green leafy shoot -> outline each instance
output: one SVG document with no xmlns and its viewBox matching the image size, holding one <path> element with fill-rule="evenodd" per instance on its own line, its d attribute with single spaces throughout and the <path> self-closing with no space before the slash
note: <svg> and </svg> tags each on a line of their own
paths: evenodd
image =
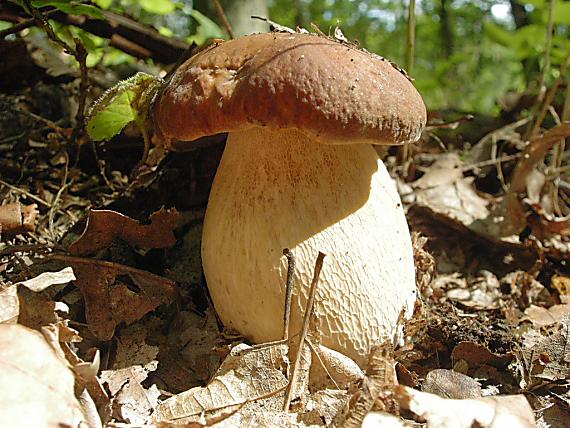
<svg viewBox="0 0 570 428">
<path fill-rule="evenodd" d="M 134 121 L 144 134 L 146 134 L 145 124 L 153 97 L 163 85 L 163 80 L 145 73 L 140 72 L 130 78 L 118 83 L 103 94 L 92 106 L 88 114 L 87 125 L 87 133 L 94 141 L 108 140 L 120 133 L 127 124 Z"/>
</svg>

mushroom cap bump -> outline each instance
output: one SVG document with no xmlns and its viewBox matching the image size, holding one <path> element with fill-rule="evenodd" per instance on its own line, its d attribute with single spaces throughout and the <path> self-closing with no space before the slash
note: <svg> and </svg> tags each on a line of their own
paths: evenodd
<svg viewBox="0 0 570 428">
<path fill-rule="evenodd" d="M 255 126 L 264 126 L 277 129 L 290 128 L 300 129 L 320 142 L 330 144 L 359 143 L 382 144 L 401 144 L 417 140 L 426 122 L 426 110 L 422 98 L 404 73 L 387 60 L 353 46 L 316 35 L 292 33 L 264 33 L 244 37 L 214 45 L 190 58 L 174 74 L 155 106 L 155 121 L 168 145 L 170 140 L 191 141 L 207 135 L 242 130 Z"/>
</svg>

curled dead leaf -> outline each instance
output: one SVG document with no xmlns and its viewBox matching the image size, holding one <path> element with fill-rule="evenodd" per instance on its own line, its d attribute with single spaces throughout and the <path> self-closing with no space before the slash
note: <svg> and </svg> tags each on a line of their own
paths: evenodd
<svg viewBox="0 0 570 428">
<path fill-rule="evenodd" d="M 134 246 L 145 248 L 167 248 L 173 246 L 177 241 L 172 231 L 180 224 L 180 216 L 175 209 L 169 210 L 162 209 L 150 215 L 149 224 L 142 224 L 131 218 L 117 212 L 108 210 L 92 210 L 89 214 L 86 227 L 83 233 L 70 247 L 71 253 L 77 255 L 87 255 L 108 247 L 114 240 L 119 239 L 125 241 Z"/>
</svg>

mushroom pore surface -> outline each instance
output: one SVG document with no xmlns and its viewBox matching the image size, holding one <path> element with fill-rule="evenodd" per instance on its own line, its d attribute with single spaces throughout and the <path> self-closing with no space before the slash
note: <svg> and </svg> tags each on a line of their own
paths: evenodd
<svg viewBox="0 0 570 428">
<path fill-rule="evenodd" d="M 313 321 L 324 345 L 345 354 L 363 366 L 371 346 L 377 341 L 395 336 L 402 310 L 409 318 L 415 301 L 416 292 L 412 244 L 402 206 L 393 181 L 373 148 L 368 144 L 346 145 L 321 145 L 300 130 L 255 127 L 247 130 L 230 133 L 212 188 L 204 224 L 202 250 L 204 272 L 215 308 L 224 324 L 257 343 L 280 339 L 282 334 L 287 265 L 281 251 L 288 246 L 295 254 L 297 263 L 290 330 L 291 336 L 299 332 L 315 261 L 319 250 L 327 254 L 319 282 Z"/>
</svg>

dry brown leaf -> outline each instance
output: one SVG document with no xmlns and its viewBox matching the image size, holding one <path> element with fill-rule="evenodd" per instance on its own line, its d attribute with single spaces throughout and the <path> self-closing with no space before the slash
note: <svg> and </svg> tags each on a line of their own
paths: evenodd
<svg viewBox="0 0 570 428">
<path fill-rule="evenodd" d="M 137 320 L 160 305 L 173 302 L 177 296 L 173 281 L 144 271 L 110 262 L 72 257 L 53 255 L 53 259 L 60 259 L 73 267 L 77 278 L 75 284 L 82 292 L 86 307 L 86 318 L 90 329 L 96 337 L 102 340 L 108 340 L 112 338 L 117 325 L 124 321 L 127 325 Z"/>
<path fill-rule="evenodd" d="M 50 427 L 63 426 L 76 427 L 86 422 L 74 393 L 74 375 L 67 363 L 58 356 L 39 333 L 19 325 L 1 324 L 0 330 L 0 419 L 4 427 Z"/>
<path fill-rule="evenodd" d="M 108 210 L 94 210 L 90 211 L 86 227 L 83 233 L 70 247 L 71 253 L 77 255 L 87 255 L 108 247 L 114 240 L 119 239 L 125 241 L 134 246 L 145 248 L 167 248 L 173 246 L 177 241 L 172 231 L 180 224 L 180 216 L 175 209 L 169 210 L 161 209 L 150 216 L 150 223 L 146 226 L 131 218 L 117 212 Z"/>
<path fill-rule="evenodd" d="M 218 422 L 223 419 L 231 417 L 237 420 L 247 414 L 255 413 L 262 408 L 266 411 L 280 411 L 284 401 L 284 393 L 288 382 L 285 374 L 288 364 L 288 346 L 284 344 L 249 346 L 243 344 L 235 347 L 224 361 L 217 372 L 207 386 L 194 388 L 173 397 L 160 404 L 153 416 L 154 422 L 163 422 L 174 421 L 178 423 L 188 423 L 197 422 L 201 423 Z"/>
<path fill-rule="evenodd" d="M 330 388 L 347 389 L 363 379 L 364 374 L 357 364 L 353 360 L 342 354 L 321 345 L 311 347 L 313 354 L 312 363 L 310 368 L 309 381 L 311 390 L 318 390 L 326 388 Z"/>
<path fill-rule="evenodd" d="M 461 400 L 445 399 L 433 394 L 418 391 L 411 388 L 400 386 L 395 391 L 395 398 L 403 409 L 409 410 L 426 420 L 428 428 L 471 428 L 475 427 L 486 428 L 527 428 L 536 427 L 534 415 L 529 404 L 523 395 L 488 397 L 476 399 L 465 399 Z"/>
<path fill-rule="evenodd" d="M 35 227 L 35 220 L 38 213 L 36 204 L 26 206 L 18 202 L 18 203 L 7 204 L 0 206 L 0 236 L 5 234 L 12 235 L 20 233 L 29 232 L 33 231 Z"/>
<path fill-rule="evenodd" d="M 530 385 L 542 380 L 550 381 L 570 379 L 570 355 L 568 351 L 570 348 L 570 318 L 564 317 L 558 325 L 557 331 L 551 335 L 544 335 L 537 331 L 532 330 L 526 333 L 523 337 L 524 340 L 519 362 L 524 369 L 526 375 L 525 382 Z"/>
<path fill-rule="evenodd" d="M 563 304 L 561 305 L 554 305 L 548 308 L 540 307 L 532 305 L 524 311 L 525 316 L 520 321 L 529 320 L 536 328 L 545 327 L 553 325 L 560 322 L 565 317 L 570 317 L 570 304 Z"/>
<path fill-rule="evenodd" d="M 112 397 L 112 402 L 113 416 L 115 420 L 127 423 L 140 425 L 147 422 L 151 414 L 157 406 L 160 393 L 155 384 L 147 389 L 143 387 L 141 383 L 147 378 L 149 372 L 156 370 L 158 363 L 157 361 L 152 361 L 144 366 L 136 365 L 122 369 L 102 371 L 100 379 L 107 384 Z"/>
<path fill-rule="evenodd" d="M 502 294 L 499 288 L 499 281 L 493 274 L 487 271 L 482 271 L 479 277 L 469 280 L 468 283 L 461 287 L 453 288 L 448 285 L 448 290 L 446 294 L 448 298 L 468 308 L 480 310 L 490 310 L 499 308 L 500 301 Z"/>
<path fill-rule="evenodd" d="M 459 270 L 472 269 L 474 260 L 497 274 L 505 274 L 516 269 L 530 270 L 539 257 L 536 249 L 522 244 L 503 241 L 476 231 L 473 225 L 469 227 L 458 221 L 443 214 L 438 213 L 428 207 L 418 205 L 414 205 L 409 208 L 407 216 L 411 229 L 418 231 L 429 238 L 429 249 L 437 257 L 439 269 L 443 269 L 447 259 L 447 272 Z"/>
<path fill-rule="evenodd" d="M 19 309 L 19 301 L 17 293 L 17 288 L 15 285 L 5 286 L 0 285 L 0 324 L 13 324 L 17 323 L 20 310 Z"/>
<path fill-rule="evenodd" d="M 147 379 L 149 373 L 155 371 L 158 365 L 156 358 L 159 352 L 158 347 L 146 344 L 146 328 L 138 323 L 122 330 L 116 338 L 117 348 L 112 369 L 103 371 L 100 377 L 101 381 L 107 384 L 107 390 L 111 393 L 113 416 L 116 421 L 134 424 L 144 424 L 158 404 L 159 391 L 155 385 L 147 389 L 141 383 Z"/>
<path fill-rule="evenodd" d="M 415 189 L 417 203 L 428 207 L 436 212 L 447 215 L 467 225 L 471 224 L 473 221 L 487 217 L 489 212 L 486 208 L 488 201 L 478 196 L 474 189 L 472 177 L 464 179 L 461 167 L 462 163 L 457 154 L 453 153 L 448 153 L 439 158 L 428 170 L 423 176 L 412 184 Z"/>
<path fill-rule="evenodd" d="M 23 286 L 35 292 L 40 292 L 53 285 L 64 284 L 68 283 L 72 281 L 76 280 L 76 278 L 71 267 L 67 267 L 57 272 L 44 272 L 37 276 L 28 280 L 18 283 Z"/>
<path fill-rule="evenodd" d="M 56 311 L 56 303 L 50 298 L 43 293 L 32 292 L 27 287 L 20 287 L 18 290 L 18 298 L 20 305 L 19 323 L 33 329 L 38 330 L 42 327 L 59 321 L 60 317 Z"/>
<path fill-rule="evenodd" d="M 554 275 L 551 280 L 552 287 L 559 293 L 560 299 L 563 303 L 570 303 L 570 277 L 561 275 Z"/>
<path fill-rule="evenodd" d="M 437 395 L 443 398 L 457 399 L 476 398 L 483 396 L 480 384 L 472 378 L 464 374 L 455 371 L 444 369 L 435 369 L 428 373 L 422 385 L 422 391 Z"/>
<path fill-rule="evenodd" d="M 468 365 L 470 369 L 486 365 L 501 369 L 506 367 L 515 357 L 511 352 L 503 355 L 492 353 L 489 349 L 482 345 L 472 342 L 461 342 L 452 350 L 452 360 L 456 363 L 460 360 L 464 360 Z"/>
<path fill-rule="evenodd" d="M 350 400 L 350 404 L 346 414 L 338 414 L 336 422 L 347 428 L 360 427 L 366 415 L 371 411 L 387 411 L 393 410 L 390 400 L 392 390 L 397 384 L 392 341 L 387 341 L 371 349 L 369 356 L 368 365 L 366 370 L 366 374 L 359 389 Z"/>
<path fill-rule="evenodd" d="M 322 425 L 324 421 L 324 426 L 334 426 L 333 421 L 336 416 L 343 408 L 347 406 L 350 395 L 348 391 L 335 389 L 325 389 L 311 394 L 305 408 L 303 413 L 299 415 L 300 419 L 308 425 Z"/>
</svg>

